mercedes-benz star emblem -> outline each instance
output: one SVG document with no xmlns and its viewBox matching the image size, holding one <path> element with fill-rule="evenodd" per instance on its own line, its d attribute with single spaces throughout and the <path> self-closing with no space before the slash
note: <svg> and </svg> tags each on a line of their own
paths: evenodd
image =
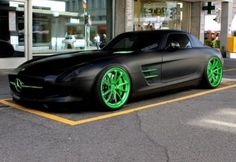
<svg viewBox="0 0 236 162">
<path fill-rule="evenodd" d="M 24 84 L 20 79 L 16 78 L 15 83 L 15 88 L 17 92 L 21 92 L 22 90 L 22 88 Z"/>
</svg>

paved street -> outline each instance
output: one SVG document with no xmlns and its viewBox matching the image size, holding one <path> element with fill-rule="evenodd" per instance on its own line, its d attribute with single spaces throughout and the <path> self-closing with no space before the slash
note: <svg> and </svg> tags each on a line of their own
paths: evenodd
<svg viewBox="0 0 236 162">
<path fill-rule="evenodd" d="M 91 106 L 83 103 L 76 105 L 64 105 L 57 109 L 50 110 L 40 107 L 35 108 L 22 106 L 12 103 L 10 99 L 10 94 L 6 76 L 9 70 L 0 70 L 0 159 L 4 162 L 26 162 L 39 161 L 62 162 L 127 162 L 135 161 L 140 162 L 235 162 L 236 156 L 236 102 L 235 98 L 236 94 L 236 60 L 225 59 L 224 74 L 222 85 L 218 88 L 214 90 L 210 90 L 197 88 L 191 88 L 168 92 L 135 100 L 130 102 L 121 110 L 113 112 L 105 112 L 97 111 L 95 106 Z"/>
</svg>

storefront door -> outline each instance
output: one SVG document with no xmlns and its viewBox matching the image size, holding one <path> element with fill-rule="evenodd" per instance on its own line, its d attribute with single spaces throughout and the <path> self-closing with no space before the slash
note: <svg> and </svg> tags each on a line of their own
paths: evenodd
<svg viewBox="0 0 236 162">
<path fill-rule="evenodd" d="M 9 42 L 14 47 L 15 51 L 15 53 L 6 57 L 6 56 L 2 57 L 0 54 L 0 69 L 8 69 L 15 68 L 30 58 L 29 55 L 29 43 L 25 43 L 30 41 L 29 40 L 29 33 L 27 22 L 28 24 L 29 14 L 28 1 L 26 0 L 8 0 L 0 2 L 0 39 Z M 5 51 L 0 51 L 1 54 Z"/>
</svg>

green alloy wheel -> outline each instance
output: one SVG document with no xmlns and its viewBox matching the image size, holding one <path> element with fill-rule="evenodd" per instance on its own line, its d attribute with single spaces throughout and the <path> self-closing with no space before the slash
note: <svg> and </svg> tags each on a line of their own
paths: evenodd
<svg viewBox="0 0 236 162">
<path fill-rule="evenodd" d="M 219 58 L 215 57 L 212 57 L 208 62 L 207 67 L 206 78 L 208 85 L 209 88 L 214 88 L 218 87 L 221 82 L 223 73 L 222 66 L 222 64 Z"/>
<path fill-rule="evenodd" d="M 127 73 L 123 68 L 119 67 L 112 67 L 103 73 L 103 74 L 100 80 L 99 91 L 99 93 L 101 100 L 103 106 L 111 110 L 119 109 L 120 108 L 125 104 L 128 99 L 130 93 L 131 85 L 130 79 Z"/>
</svg>

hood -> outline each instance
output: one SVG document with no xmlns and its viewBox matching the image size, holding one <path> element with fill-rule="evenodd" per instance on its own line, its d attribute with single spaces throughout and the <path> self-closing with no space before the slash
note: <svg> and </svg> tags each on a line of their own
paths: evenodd
<svg viewBox="0 0 236 162">
<path fill-rule="evenodd" d="M 90 62 L 110 57 L 115 57 L 110 52 L 98 51 L 85 51 L 87 52 L 70 53 L 60 54 L 56 55 L 29 61 L 23 64 L 17 68 L 17 73 L 20 74 L 35 75 L 39 76 L 52 75 L 56 75 L 73 68 L 76 66 L 82 66 L 82 65 L 90 63 Z"/>
</svg>

